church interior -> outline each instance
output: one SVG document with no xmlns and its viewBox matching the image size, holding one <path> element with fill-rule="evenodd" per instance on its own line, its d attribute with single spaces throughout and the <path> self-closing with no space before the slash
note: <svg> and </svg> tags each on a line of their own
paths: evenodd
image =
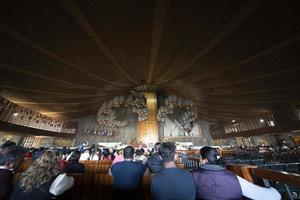
<svg viewBox="0 0 300 200">
<path fill-rule="evenodd" d="M 147 159 L 153 155 L 157 144 L 161 145 L 157 153 L 162 152 L 166 144 L 172 144 L 176 147 L 174 164 L 179 168 L 194 174 L 204 163 L 203 146 L 216 149 L 218 160 L 225 169 L 260 187 L 272 187 L 284 199 L 300 199 L 300 15 L 297 1 L 233 0 L 229 1 L 203 0 L 182 1 L 178 0 L 114 0 L 110 1 L 94 0 L 25 1 L 5 0 L 0 3 L 0 168 L 9 162 L 2 162 L 12 146 L 25 153 L 13 169 L 11 197 L 0 194 L 0 199 L 18 199 L 14 188 L 29 180 L 25 177 L 35 167 L 34 163 L 50 151 L 59 154 L 60 164 L 68 164 L 68 157 L 78 151 L 82 154 L 76 160 L 86 168 L 83 174 L 65 172 L 74 179 L 73 186 L 57 199 L 111 199 L 115 190 L 117 177 L 113 164 L 117 157 L 124 154 L 125 161 L 127 146 L 133 147 L 135 157 L 144 156 L 143 164 L 147 167 Z M 139 188 L 140 199 L 168 199 L 153 193 L 155 180 L 150 166 L 150 174 L 142 178 Z M 193 198 L 181 199 L 205 199 L 196 184 L 196 193 Z M 262 199 L 247 195 L 241 186 L 242 195 L 250 199 Z M 25 192 L 29 199 L 34 199 L 30 192 Z M 275 199 L 270 192 L 265 199 Z M 160 158 L 164 161 L 163 153 Z"/>
</svg>

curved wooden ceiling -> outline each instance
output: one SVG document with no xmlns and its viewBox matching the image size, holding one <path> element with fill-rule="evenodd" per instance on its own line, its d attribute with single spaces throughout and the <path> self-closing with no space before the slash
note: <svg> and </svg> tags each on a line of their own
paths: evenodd
<svg viewBox="0 0 300 200">
<path fill-rule="evenodd" d="M 0 95 L 5 97 L 21 105 L 50 115 L 65 118 L 75 118 L 96 113 L 102 102 L 116 95 L 128 94 L 130 89 L 138 85 L 141 81 L 152 82 L 165 92 L 194 100 L 199 110 L 199 117 L 210 120 L 217 119 L 236 119 L 267 111 L 275 104 L 294 102 L 300 100 L 300 16 L 297 1 L 228 0 L 193 0 L 189 1 L 179 0 L 159 0 L 153 1 L 129 0 L 107 1 L 93 0 L 85 1 L 65 0 L 57 1 L 49 0 L 41 1 L 37 0 L 25 1 L 5 0 L 0 2 Z"/>
</svg>

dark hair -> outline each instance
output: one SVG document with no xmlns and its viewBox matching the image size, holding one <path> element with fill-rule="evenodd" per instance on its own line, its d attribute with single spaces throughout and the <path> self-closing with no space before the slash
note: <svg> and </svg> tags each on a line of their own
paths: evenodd
<svg viewBox="0 0 300 200">
<path fill-rule="evenodd" d="M 140 155 L 140 150 L 138 149 L 136 149 L 135 152 L 136 155 Z"/>
<path fill-rule="evenodd" d="M 81 154 L 80 152 L 76 150 L 77 151 L 74 151 L 71 155 L 69 159 L 69 161 L 79 161 Z"/>
<path fill-rule="evenodd" d="M 141 155 L 145 153 L 145 150 L 142 148 L 140 149 Z"/>
<path fill-rule="evenodd" d="M 202 159 L 207 159 L 209 164 L 217 164 L 217 157 L 218 153 L 216 149 L 208 146 L 204 146 L 206 147 L 201 148 L 200 152 Z"/>
<path fill-rule="evenodd" d="M 159 150 L 159 148 L 161 144 L 160 142 L 157 142 L 154 147 L 155 152 L 158 152 Z"/>
<path fill-rule="evenodd" d="M 12 141 L 9 140 L 7 141 L 1 145 L 0 146 L 1 149 L 4 149 L 11 146 L 16 146 L 16 143 Z"/>
<path fill-rule="evenodd" d="M 108 157 L 109 155 L 109 149 L 103 149 L 102 154 L 104 157 Z"/>
<path fill-rule="evenodd" d="M 175 144 L 172 142 L 165 142 L 161 144 L 159 148 L 159 154 L 164 162 L 174 161 L 174 157 L 176 148 Z"/>
<path fill-rule="evenodd" d="M 124 155 L 124 159 L 133 158 L 134 152 L 134 148 L 132 146 L 128 146 L 124 149 L 123 153 Z"/>
<path fill-rule="evenodd" d="M 0 164 L 1 166 L 6 164 L 9 163 L 15 163 L 24 156 L 25 151 L 21 147 L 15 146 L 13 147 L 15 148 L 8 148 L 10 149 L 6 152 L 0 155 Z"/>
</svg>

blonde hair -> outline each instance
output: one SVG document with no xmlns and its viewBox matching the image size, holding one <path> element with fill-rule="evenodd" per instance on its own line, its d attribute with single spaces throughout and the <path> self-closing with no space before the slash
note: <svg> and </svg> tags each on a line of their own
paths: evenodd
<svg viewBox="0 0 300 200">
<path fill-rule="evenodd" d="M 35 161 L 33 163 L 21 176 L 20 185 L 23 190 L 23 191 L 28 192 L 35 188 L 38 188 L 43 184 L 47 182 L 53 177 L 60 173 L 60 167 L 59 162 L 60 160 L 56 153 L 51 151 L 47 151 L 43 154 Z"/>
</svg>

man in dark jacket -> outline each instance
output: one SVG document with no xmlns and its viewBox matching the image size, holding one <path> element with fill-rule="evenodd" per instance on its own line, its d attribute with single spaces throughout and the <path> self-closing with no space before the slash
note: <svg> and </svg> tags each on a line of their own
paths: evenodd
<svg viewBox="0 0 300 200">
<path fill-rule="evenodd" d="M 159 148 L 161 144 L 162 143 L 158 142 L 155 145 L 154 149 L 154 153 L 147 159 L 146 165 L 150 170 L 151 173 L 158 173 L 164 169 L 164 164 L 162 160 L 159 155 L 158 150 L 159 152 Z"/>
<path fill-rule="evenodd" d="M 194 200 L 195 198 L 196 192 L 194 184 L 192 175 L 189 171 L 182 169 L 176 167 L 175 160 L 175 153 L 176 147 L 174 143 L 169 142 L 165 142 L 160 146 L 159 151 L 159 155 L 164 163 L 164 168 L 161 172 L 157 174 L 152 177 L 151 186 L 151 195 L 154 200 L 171 200 L 175 199 L 186 200 Z"/>
<path fill-rule="evenodd" d="M 108 173 L 114 177 L 113 182 L 114 190 L 112 199 L 140 199 L 139 194 L 139 190 L 138 190 L 141 182 L 144 175 L 148 175 L 149 173 L 148 169 L 142 163 L 133 161 L 134 153 L 134 148 L 130 146 L 128 146 L 124 149 L 123 153 L 124 157 L 124 161 L 119 162 L 113 165 Z"/>
</svg>

